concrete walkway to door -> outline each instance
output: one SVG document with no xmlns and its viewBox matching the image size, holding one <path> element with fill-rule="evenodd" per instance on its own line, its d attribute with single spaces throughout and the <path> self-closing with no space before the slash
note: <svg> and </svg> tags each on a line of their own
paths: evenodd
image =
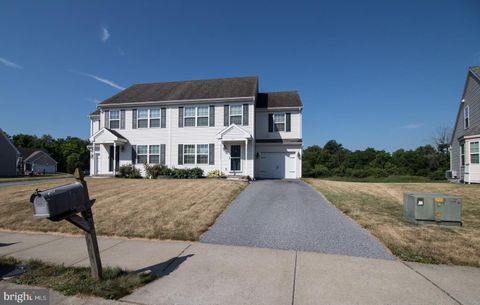
<svg viewBox="0 0 480 305">
<path fill-rule="evenodd" d="M 390 252 L 365 230 L 323 199 L 321 195 L 301 180 L 260 180 L 249 185 L 223 213 L 212 227 L 201 238 L 201 242 L 229 245 L 262 247 L 278 249 L 321 252 L 325 253 L 385 259 L 395 259 Z"/>
</svg>

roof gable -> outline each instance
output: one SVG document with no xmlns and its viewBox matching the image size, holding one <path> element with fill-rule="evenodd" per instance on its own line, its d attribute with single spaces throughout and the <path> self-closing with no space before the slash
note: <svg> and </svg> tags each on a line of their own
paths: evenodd
<svg viewBox="0 0 480 305">
<path fill-rule="evenodd" d="M 127 142 L 127 140 L 120 134 L 116 131 L 111 129 L 105 128 L 103 128 L 97 132 L 89 138 L 89 141 L 93 143 L 94 142 L 104 143 L 123 142 Z"/>
<path fill-rule="evenodd" d="M 7 145 L 9 147 L 18 155 L 20 155 L 20 153 L 19 151 L 13 143 L 10 138 L 8 138 L 6 133 L 0 128 L 0 138 L 1 136 Z"/>
<path fill-rule="evenodd" d="M 231 124 L 231 125 L 227 127 L 217 134 L 217 139 L 228 140 L 248 139 L 252 139 L 252 135 L 246 131 L 246 130 L 235 124 Z"/>
<path fill-rule="evenodd" d="M 159 83 L 141 84 L 136 84 L 131 86 L 117 94 L 101 102 L 98 106 L 103 106 L 115 104 L 123 104 L 162 101 L 191 100 L 212 99 L 250 97 L 254 97 L 257 92 L 257 85 L 258 81 L 257 77 L 239 77 L 237 78 L 226 78 L 218 79 L 196 80 Z"/>
<path fill-rule="evenodd" d="M 41 150 L 37 150 L 28 157 L 23 160 L 26 162 L 32 162 L 49 165 L 52 164 L 57 164 L 57 160 L 56 162 L 47 152 Z"/>
</svg>

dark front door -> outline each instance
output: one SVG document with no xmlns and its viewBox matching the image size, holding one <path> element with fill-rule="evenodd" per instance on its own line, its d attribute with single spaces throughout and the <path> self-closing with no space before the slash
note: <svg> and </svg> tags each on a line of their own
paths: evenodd
<svg viewBox="0 0 480 305">
<path fill-rule="evenodd" d="M 114 153 L 114 145 L 110 146 L 109 155 L 109 171 L 113 171 Z M 117 171 L 119 167 L 119 156 L 120 148 L 118 145 L 116 148 L 115 161 L 116 164 L 115 167 Z"/>
<path fill-rule="evenodd" d="M 240 171 L 241 169 L 241 146 L 239 145 L 231 145 L 231 150 L 230 154 L 231 160 L 231 171 Z"/>
</svg>

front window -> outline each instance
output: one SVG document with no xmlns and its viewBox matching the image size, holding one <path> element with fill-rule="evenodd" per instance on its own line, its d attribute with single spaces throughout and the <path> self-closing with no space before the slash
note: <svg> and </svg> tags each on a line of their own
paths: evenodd
<svg viewBox="0 0 480 305">
<path fill-rule="evenodd" d="M 120 111 L 118 110 L 111 110 L 110 113 L 109 123 L 109 127 L 112 129 L 119 129 L 120 127 Z"/>
<path fill-rule="evenodd" d="M 149 163 L 152 164 L 158 164 L 160 160 L 160 146 L 158 145 L 150 145 L 149 148 Z"/>
<path fill-rule="evenodd" d="M 137 124 L 138 128 L 148 128 L 148 119 L 149 115 L 148 113 L 148 109 L 139 109 L 138 112 Z"/>
<path fill-rule="evenodd" d="M 242 123 L 242 105 L 230 105 L 230 124 L 234 124 L 241 125 Z"/>
<path fill-rule="evenodd" d="M 197 126 L 208 126 L 209 120 L 209 107 L 207 106 L 203 106 L 201 107 L 197 107 Z"/>
<path fill-rule="evenodd" d="M 146 145 L 137 145 L 137 163 L 140 164 L 147 163 L 148 157 L 148 146 Z"/>
<path fill-rule="evenodd" d="M 195 164 L 195 145 L 190 144 L 188 145 L 184 145 L 184 164 Z"/>
<path fill-rule="evenodd" d="M 285 131 L 285 114 L 283 113 L 279 114 L 275 113 L 274 115 L 273 113 L 273 131 L 276 132 L 281 131 Z"/>
<path fill-rule="evenodd" d="M 464 109 L 464 129 L 470 128 L 469 127 L 469 106 L 467 105 Z"/>
<path fill-rule="evenodd" d="M 192 127 L 195 126 L 195 122 L 196 118 L 195 119 L 196 113 L 196 107 L 185 107 L 184 124 L 184 126 L 188 127 Z"/>
<path fill-rule="evenodd" d="M 473 164 L 478 164 L 480 163 L 479 156 L 479 143 L 478 141 L 476 142 L 471 142 L 470 145 L 470 163 Z"/>
<path fill-rule="evenodd" d="M 465 148 L 464 144 L 461 144 L 460 147 L 461 162 L 461 166 L 464 166 L 465 164 Z"/>
<path fill-rule="evenodd" d="M 197 147 L 197 164 L 208 164 L 209 150 L 209 145 L 207 144 L 198 144 Z"/>
<path fill-rule="evenodd" d="M 160 109 L 150 109 L 149 117 L 150 121 L 149 119 L 150 128 L 156 128 L 160 127 Z"/>
</svg>

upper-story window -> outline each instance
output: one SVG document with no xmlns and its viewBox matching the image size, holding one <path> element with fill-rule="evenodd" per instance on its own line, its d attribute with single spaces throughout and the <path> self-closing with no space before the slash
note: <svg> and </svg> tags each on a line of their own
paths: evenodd
<svg viewBox="0 0 480 305">
<path fill-rule="evenodd" d="M 138 109 L 137 120 L 137 124 L 138 128 L 155 128 L 160 127 L 160 109 L 156 108 L 154 109 Z"/>
<path fill-rule="evenodd" d="M 285 131 L 286 119 L 285 113 L 274 113 L 273 116 L 273 130 L 274 132 Z"/>
<path fill-rule="evenodd" d="M 209 126 L 209 106 L 195 106 L 191 107 L 185 107 L 184 122 L 184 126 L 188 127 L 201 126 Z"/>
<path fill-rule="evenodd" d="M 120 127 L 120 110 L 111 110 L 109 116 L 109 127 L 112 129 L 119 129 Z"/>
<path fill-rule="evenodd" d="M 233 124 L 242 125 L 242 120 L 243 122 L 242 116 L 243 114 L 242 105 L 230 105 L 229 116 L 230 114 L 230 124 Z"/>
<path fill-rule="evenodd" d="M 464 111 L 464 129 L 470 128 L 469 127 L 469 106 L 467 106 L 469 105 L 465 106 Z"/>
<path fill-rule="evenodd" d="M 478 141 L 476 142 L 470 142 L 470 163 L 473 164 L 479 164 L 480 162 L 479 147 L 479 143 Z"/>
</svg>

